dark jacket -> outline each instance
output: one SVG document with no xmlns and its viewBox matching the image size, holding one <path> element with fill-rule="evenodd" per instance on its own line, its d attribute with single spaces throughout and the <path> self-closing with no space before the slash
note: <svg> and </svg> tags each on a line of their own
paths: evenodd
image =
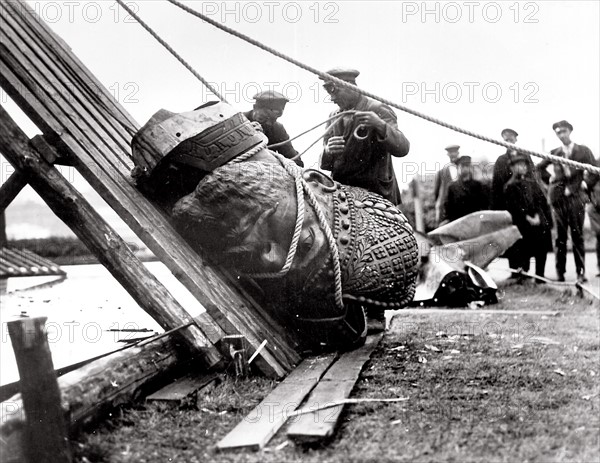
<svg viewBox="0 0 600 463">
<path fill-rule="evenodd" d="M 435 174 L 434 189 L 434 196 L 436 212 L 436 219 L 437 225 L 447 219 L 447 214 L 445 209 L 449 186 L 458 179 L 457 166 L 451 162 L 444 166 Z M 451 169 L 455 170 L 453 179 Z"/>
<path fill-rule="evenodd" d="M 549 195 L 550 203 L 555 204 L 563 198 L 565 194 L 565 188 L 568 187 L 572 195 L 579 198 L 583 202 L 587 202 L 587 193 L 581 188 L 581 184 L 584 178 L 584 171 L 547 160 L 542 160 L 537 166 L 540 172 L 544 172 L 550 164 L 554 164 L 554 177 L 550 179 Z M 570 159 L 578 162 L 590 164 L 596 167 L 596 162 L 590 149 L 583 145 L 574 144 Z M 598 180 L 598 174 L 589 174 L 589 187 L 592 188 Z M 551 151 L 551 154 L 556 156 L 565 157 L 562 146 Z"/>
<path fill-rule="evenodd" d="M 286 130 L 282 124 L 276 121 L 271 125 L 261 125 L 264 133 L 268 140 L 269 145 L 275 144 L 289 139 L 290 138 Z M 279 153 L 289 159 L 293 158 L 299 154 L 294 148 L 290 142 L 271 149 L 271 150 Z M 256 122 L 252 116 L 254 112 L 251 110 L 242 114 L 252 122 Z M 304 167 L 303 161 L 299 158 L 294 161 L 301 167 Z"/>
<path fill-rule="evenodd" d="M 541 247 L 548 251 L 552 250 L 551 230 L 553 225 L 552 217 L 549 205 L 545 195 L 537 181 L 531 178 L 513 177 L 506 185 L 504 189 L 504 193 L 506 200 L 506 208 L 510 213 L 513 219 L 513 223 L 517 226 L 522 235 L 526 246 L 537 248 Z M 537 213 L 540 219 L 540 225 L 534 227 L 527 221 L 526 216 L 534 217 Z"/>
<path fill-rule="evenodd" d="M 507 150 L 505 154 L 500 155 L 497 159 L 494 166 L 492 182 L 491 201 L 491 210 L 506 210 L 506 202 L 504 196 L 504 187 L 513 175 L 510 163 L 511 157 L 511 150 Z M 529 173 L 528 177 L 534 178 L 535 167 L 529 155 L 525 155 L 527 158 Z"/>
<path fill-rule="evenodd" d="M 360 111 L 373 111 L 387 124 L 386 133 L 382 139 L 373 129 L 365 140 L 357 140 L 353 135 L 358 123 L 352 114 L 345 115 L 333 122 L 333 128 L 324 138 L 324 145 L 333 136 L 345 136 L 345 151 L 337 156 L 323 152 L 321 164 L 322 169 L 330 170 L 333 179 L 341 183 L 352 186 L 361 187 L 372 192 L 379 194 L 394 204 L 401 204 L 400 193 L 392 163 L 391 156 L 400 157 L 405 156 L 409 150 L 409 142 L 398 128 L 396 115 L 390 107 L 367 97 L 361 96 L 353 110 Z M 339 109 L 330 114 L 333 116 L 338 113 Z"/>
<path fill-rule="evenodd" d="M 460 179 L 450 184 L 448 190 L 445 206 L 446 220 L 452 221 L 465 216 L 473 212 L 489 209 L 489 200 L 488 196 L 489 192 L 481 182 L 473 179 L 467 180 Z"/>
</svg>

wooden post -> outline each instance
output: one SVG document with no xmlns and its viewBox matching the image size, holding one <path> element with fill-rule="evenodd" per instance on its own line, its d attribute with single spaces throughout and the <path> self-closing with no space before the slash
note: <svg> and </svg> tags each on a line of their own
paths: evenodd
<svg viewBox="0 0 600 463">
<path fill-rule="evenodd" d="M 7 243 L 6 226 L 5 216 L 4 211 L 0 212 L 0 248 L 4 247 Z"/>
<path fill-rule="evenodd" d="M 48 343 L 45 327 L 46 317 L 13 320 L 7 324 L 9 333 L 15 354 L 20 377 L 23 402 L 26 414 L 25 451 L 28 463 L 59 463 L 72 461 L 67 438 L 67 429 L 61 403 L 60 393 Z"/>
<path fill-rule="evenodd" d="M 237 377 L 247 377 L 249 372 L 248 355 L 248 344 L 243 335 L 228 335 L 223 338 L 224 343 L 229 344 L 230 354 L 234 364 Z"/>
</svg>

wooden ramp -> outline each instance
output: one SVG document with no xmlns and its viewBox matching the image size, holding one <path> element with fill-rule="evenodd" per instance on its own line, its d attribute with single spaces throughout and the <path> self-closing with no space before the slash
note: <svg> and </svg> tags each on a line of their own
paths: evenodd
<svg viewBox="0 0 600 463">
<path fill-rule="evenodd" d="M 365 365 L 383 337 L 383 332 L 368 337 L 364 345 L 354 350 L 340 354 L 329 354 L 306 359 L 230 432 L 216 445 L 219 451 L 232 450 L 261 450 L 286 422 L 290 418 L 287 436 L 295 442 L 302 445 L 314 445 L 323 443 L 332 436 L 339 422 L 344 405 L 338 403 L 349 397 Z"/>
<path fill-rule="evenodd" d="M 43 258 L 28 250 L 24 249 L 18 249 L 6 247 L 0 248 L 0 278 L 5 278 L 19 276 L 63 276 L 67 274 L 57 265 L 48 259 Z"/>
<path fill-rule="evenodd" d="M 212 267 L 200 256 L 176 233 L 163 213 L 138 192 L 130 176 L 133 165 L 130 155 L 130 141 L 139 126 L 63 42 L 44 24 L 24 1 L 0 2 L 0 14 L 4 20 L 0 33 L 0 85 L 36 125 L 40 128 L 49 147 L 41 146 L 41 150 L 55 149 L 57 161 L 74 166 L 90 184 L 152 251 L 205 307 L 207 314 L 198 317 L 196 321 L 204 337 L 217 347 L 225 334 L 243 334 L 254 351 L 266 340 L 266 345 L 256 362 L 263 372 L 275 376 L 283 376 L 300 361 L 293 342 L 284 335 L 285 331 L 239 288 L 236 282 L 219 269 Z"/>
</svg>

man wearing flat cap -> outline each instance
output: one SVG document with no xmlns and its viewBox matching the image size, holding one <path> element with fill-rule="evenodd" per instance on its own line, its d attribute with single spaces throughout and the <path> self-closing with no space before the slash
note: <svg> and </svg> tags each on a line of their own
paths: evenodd
<svg viewBox="0 0 600 463">
<path fill-rule="evenodd" d="M 398 128 L 396 115 L 390 107 L 359 93 L 354 89 L 342 86 L 326 78 L 323 86 L 339 109 L 331 113 L 331 117 L 341 114 L 339 118 L 329 121 L 324 139 L 324 150 L 321 161 L 321 168 L 331 171 L 332 178 L 341 183 L 362 188 L 381 195 L 397 206 L 401 201 L 400 193 L 392 163 L 392 157 L 402 157 L 408 154 L 410 143 Z M 355 85 L 359 71 L 351 69 L 338 69 L 329 70 L 328 74 Z"/>
<path fill-rule="evenodd" d="M 472 165 L 470 156 L 461 156 L 456 161 L 458 175 L 458 179 L 449 185 L 444 209 L 445 213 L 445 219 L 452 222 L 473 212 L 488 209 L 488 193 L 482 183 L 473 178 Z"/>
<path fill-rule="evenodd" d="M 498 157 L 494 165 L 492 181 L 492 186 L 491 209 L 496 210 L 506 210 L 506 203 L 504 195 L 504 188 L 507 183 L 512 177 L 513 173 L 511 169 L 511 161 L 518 153 L 516 150 L 507 148 L 506 152 Z M 516 131 L 510 128 L 504 128 L 501 133 L 502 138 L 506 143 L 516 144 L 518 135 Z M 522 154 L 527 159 L 528 169 L 527 177 L 534 178 L 535 168 L 530 156 L 526 154 Z"/>
<path fill-rule="evenodd" d="M 252 110 L 242 113 L 252 122 L 258 122 L 261 126 L 270 146 L 284 142 L 290 138 L 285 128 L 277 119 L 282 116 L 286 104 L 289 100 L 282 94 L 272 90 L 268 90 L 256 94 L 253 98 L 255 102 Z M 290 160 L 300 154 L 292 147 L 291 141 L 269 149 L 279 153 Z M 304 167 L 302 160 L 299 158 L 294 160 L 300 167 Z"/>
<path fill-rule="evenodd" d="M 458 180 L 458 173 L 457 162 L 460 156 L 459 152 L 460 146 L 453 144 L 446 147 L 445 149 L 450 162 L 442 167 L 442 169 L 437 172 L 435 177 L 434 190 L 436 225 L 438 226 L 447 220 L 446 208 L 446 201 L 450 184 Z"/>
<path fill-rule="evenodd" d="M 520 153 L 513 149 L 507 148 L 506 152 L 498 157 L 494 165 L 492 180 L 491 202 L 490 206 L 492 210 L 507 210 L 507 205 L 505 191 L 506 186 L 513 176 L 513 160 L 517 157 L 526 159 L 527 170 L 524 176 L 529 179 L 534 179 L 537 177 L 535 167 L 529 155 Z M 510 268 L 517 269 L 522 267 L 522 252 L 517 244 L 506 251 L 505 256 L 508 260 Z M 518 134 L 514 129 L 506 128 L 501 131 L 502 138 L 506 143 L 516 144 L 517 140 Z M 518 278 L 521 274 L 513 273 L 510 278 Z"/>
<path fill-rule="evenodd" d="M 567 246 L 567 234 L 570 227 L 573 251 L 578 281 L 583 282 L 587 281 L 585 274 L 585 256 L 583 234 L 583 229 L 585 213 L 585 204 L 589 199 L 588 192 L 594 188 L 598 180 L 598 175 L 586 172 L 584 181 L 584 171 L 559 163 L 544 160 L 538 164 L 538 168 L 542 173 L 552 163 L 555 172 L 550 179 L 549 192 L 550 203 L 554 211 L 557 229 L 556 248 L 556 270 L 559 281 L 564 281 L 565 277 Z M 590 149 L 583 145 L 575 144 L 570 137 L 573 127 L 569 122 L 563 120 L 553 124 L 552 128 L 563 145 L 551 151 L 553 155 L 596 166 L 595 159 Z"/>
</svg>

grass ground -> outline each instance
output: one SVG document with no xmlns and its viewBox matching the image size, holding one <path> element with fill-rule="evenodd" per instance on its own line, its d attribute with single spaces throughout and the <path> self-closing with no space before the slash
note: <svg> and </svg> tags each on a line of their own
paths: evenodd
<svg viewBox="0 0 600 463">
<path fill-rule="evenodd" d="M 501 288 L 499 310 L 557 311 L 558 315 L 487 314 L 447 312 L 398 315 L 362 375 L 352 397 L 409 397 L 407 402 L 381 404 L 373 403 L 348 406 L 335 438 L 325 448 L 306 450 L 287 443 L 282 431 L 263 452 L 215 453 L 215 444 L 247 414 L 276 384 L 261 377 L 244 381 L 228 379 L 193 403 L 177 409 L 154 406 L 140 406 L 123 411 L 94 432 L 81 437 L 76 445 L 79 461 L 144 462 L 180 461 L 185 462 L 340 462 L 385 461 L 594 462 L 600 462 L 600 324 L 598 303 L 577 297 L 575 293 L 528 284 L 523 286 L 511 285 Z"/>
</svg>

